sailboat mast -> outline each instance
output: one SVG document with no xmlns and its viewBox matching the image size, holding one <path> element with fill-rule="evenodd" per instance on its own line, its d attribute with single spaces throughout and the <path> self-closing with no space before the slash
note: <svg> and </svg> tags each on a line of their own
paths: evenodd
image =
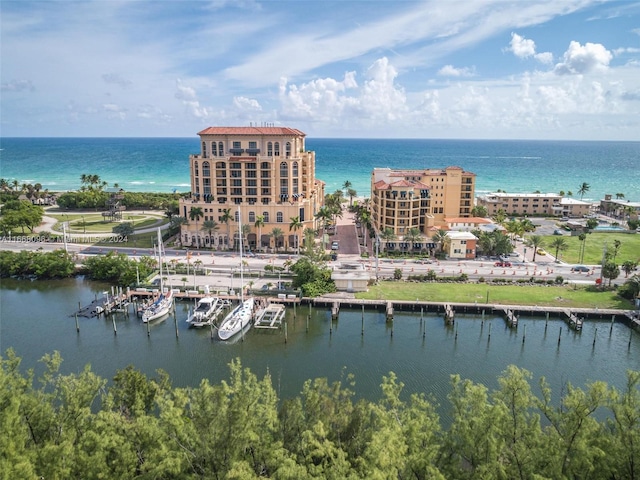
<svg viewBox="0 0 640 480">
<path fill-rule="evenodd" d="M 242 230 L 242 226 L 240 206 L 238 206 L 238 210 L 239 240 L 239 251 L 240 263 L 241 285 L 241 304 L 244 300 L 244 297 L 243 292 L 244 292 L 243 269 L 243 245 Z"/>
<path fill-rule="evenodd" d="M 159 262 L 160 282 L 160 291 L 162 295 L 163 293 L 164 288 L 163 281 L 163 267 L 162 262 L 163 264 L 162 251 L 162 242 L 161 231 L 159 227 L 157 231 L 158 239 L 158 258 Z"/>
</svg>

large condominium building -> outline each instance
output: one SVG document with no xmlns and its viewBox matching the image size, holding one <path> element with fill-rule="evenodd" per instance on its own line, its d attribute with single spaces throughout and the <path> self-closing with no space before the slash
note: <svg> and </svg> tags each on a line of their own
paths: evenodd
<svg viewBox="0 0 640 480">
<path fill-rule="evenodd" d="M 488 215 L 494 215 L 500 210 L 504 211 L 507 215 L 548 215 L 568 217 L 581 217 L 586 214 L 590 213 L 591 203 L 570 198 L 566 198 L 559 194 L 549 193 L 516 193 L 494 192 L 477 197 L 477 204 L 486 208 Z"/>
<path fill-rule="evenodd" d="M 371 196 L 372 222 L 378 233 L 390 228 L 398 238 L 402 238 L 411 228 L 417 228 L 421 234 L 430 237 L 435 230 L 446 225 L 445 217 L 470 217 L 474 206 L 475 174 L 454 166 L 441 169 L 413 170 L 393 170 L 389 168 L 377 168 L 373 170 L 371 180 Z"/>
<path fill-rule="evenodd" d="M 296 247 L 305 228 L 316 228 L 315 214 L 324 202 L 324 182 L 315 179 L 315 152 L 305 150 L 305 134 L 297 129 L 282 127 L 251 127 L 210 127 L 200 132 L 200 152 L 190 156 L 191 197 L 180 201 L 180 215 L 188 219 L 188 224 L 182 225 L 181 238 L 183 245 L 217 248 L 236 248 L 239 235 L 239 218 L 244 228 L 245 245 L 251 249 L 268 248 Z M 206 221 L 215 221 L 218 227 L 213 230 L 207 227 Z M 291 228 L 295 218 L 301 225 Z M 279 235 L 273 236 L 274 229 L 280 229 Z"/>
</svg>

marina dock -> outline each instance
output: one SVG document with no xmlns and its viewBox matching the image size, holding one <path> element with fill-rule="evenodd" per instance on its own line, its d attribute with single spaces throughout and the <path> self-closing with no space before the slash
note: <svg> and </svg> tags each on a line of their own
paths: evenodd
<svg viewBox="0 0 640 480">
<path fill-rule="evenodd" d="M 261 311 L 255 321 L 254 326 L 255 328 L 264 329 L 276 329 L 280 328 L 285 312 L 285 306 L 282 304 L 275 304 L 273 303 L 268 305 L 265 309 Z"/>
</svg>

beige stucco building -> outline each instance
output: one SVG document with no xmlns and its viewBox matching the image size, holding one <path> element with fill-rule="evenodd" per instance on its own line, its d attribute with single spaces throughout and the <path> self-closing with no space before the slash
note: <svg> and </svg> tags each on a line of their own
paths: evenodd
<svg viewBox="0 0 640 480">
<path fill-rule="evenodd" d="M 567 198 L 555 193 L 517 193 L 494 192 L 477 197 L 477 205 L 485 207 L 489 216 L 494 215 L 500 210 L 504 211 L 508 215 L 546 215 L 566 217 L 581 217 L 589 213 L 591 208 L 591 203 L 571 198 Z"/>
<path fill-rule="evenodd" d="M 239 217 L 245 228 L 245 246 L 251 249 L 268 248 L 295 248 L 302 239 L 302 233 L 305 228 L 317 228 L 315 215 L 324 202 L 324 182 L 315 178 L 315 152 L 305 150 L 305 133 L 293 128 L 268 126 L 262 127 L 210 127 L 198 133 L 200 137 L 200 152 L 190 156 L 191 197 L 180 201 L 180 215 L 188 219 L 189 223 L 181 227 L 181 240 L 183 245 L 216 248 L 236 247 L 239 236 Z M 217 229 L 210 231 L 202 226 L 208 220 L 214 220 L 218 225 Z M 294 217 L 298 218 L 301 225 L 297 230 L 289 230 Z M 198 219 L 192 218 L 193 207 L 202 209 L 202 216 Z M 276 227 L 282 230 L 282 236 L 274 238 L 270 235 Z M 261 218 L 265 224 L 260 227 L 255 225 Z M 225 218 L 231 216 L 229 223 L 225 222 Z"/>
<path fill-rule="evenodd" d="M 440 227 L 446 227 L 446 217 L 470 217 L 474 206 L 475 174 L 454 165 L 443 169 L 405 170 L 393 170 L 389 168 L 377 168 L 373 170 L 371 180 L 371 202 L 372 222 L 376 230 L 382 232 L 389 227 L 395 234 L 400 240 L 411 228 L 417 228 L 422 235 L 429 237 Z"/>
</svg>

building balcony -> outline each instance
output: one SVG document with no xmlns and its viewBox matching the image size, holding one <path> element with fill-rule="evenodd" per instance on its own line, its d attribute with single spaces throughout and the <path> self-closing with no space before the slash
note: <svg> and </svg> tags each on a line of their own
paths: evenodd
<svg viewBox="0 0 640 480">
<path fill-rule="evenodd" d="M 231 154 L 235 156 L 240 155 L 243 153 L 244 153 L 244 149 L 240 148 L 233 148 L 229 149 L 229 151 Z"/>
</svg>

